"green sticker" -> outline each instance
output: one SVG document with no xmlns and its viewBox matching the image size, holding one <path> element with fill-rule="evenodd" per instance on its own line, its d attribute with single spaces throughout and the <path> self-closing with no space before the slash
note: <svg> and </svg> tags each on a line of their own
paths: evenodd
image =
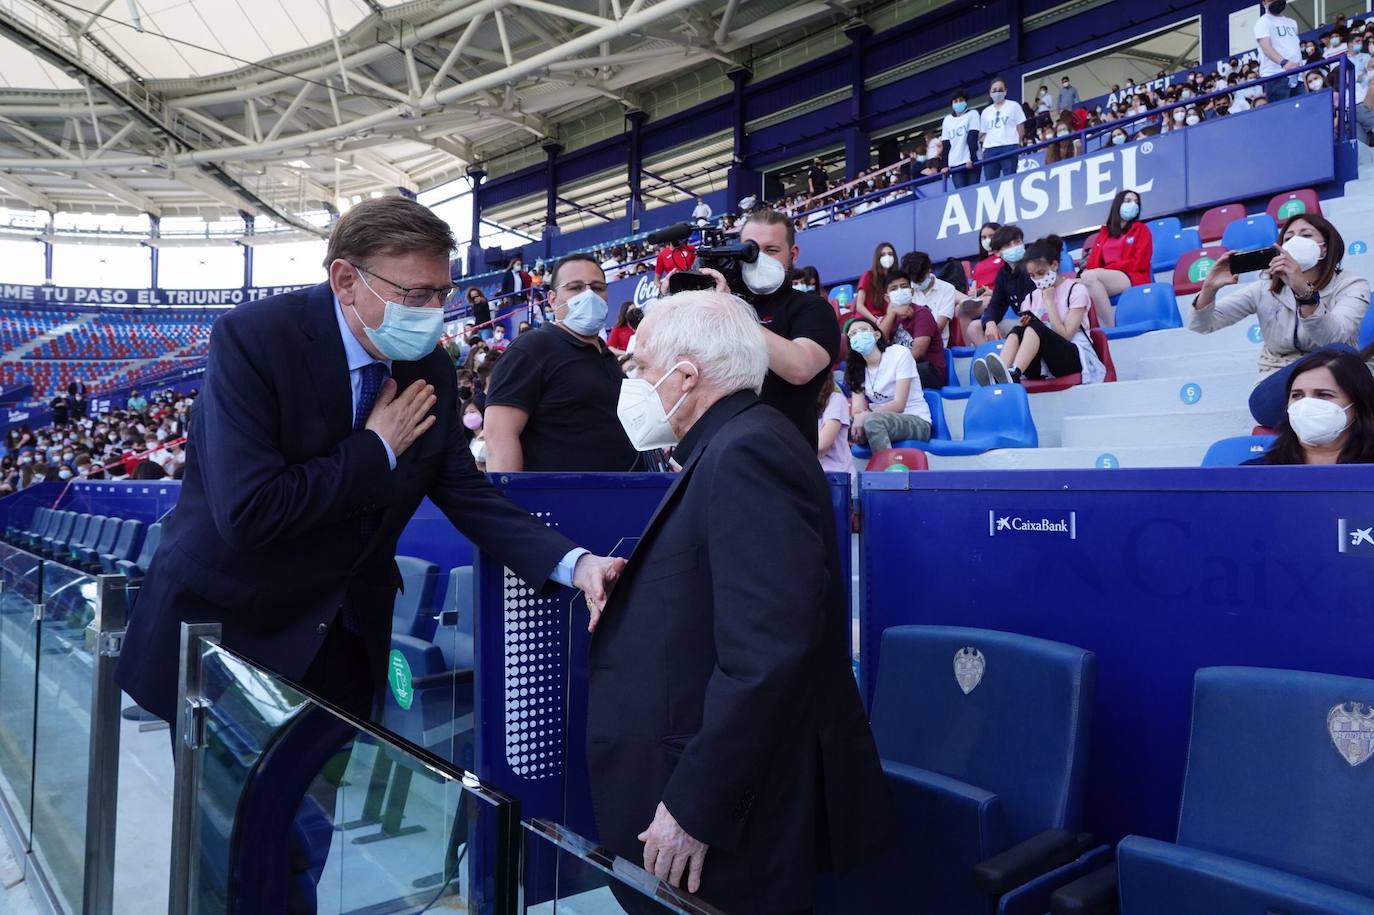
<svg viewBox="0 0 1374 915">
<path fill-rule="evenodd" d="M 400 707 L 404 710 L 409 710 L 413 704 L 414 694 L 411 669 L 404 655 L 400 651 L 394 650 L 389 654 L 388 673 L 388 682 L 393 696 Z"/>
<path fill-rule="evenodd" d="M 1285 220 L 1293 216 L 1306 213 L 1306 207 L 1304 202 L 1300 199 L 1295 198 L 1288 201 L 1281 205 L 1278 211 L 1279 222 Z"/>
<path fill-rule="evenodd" d="M 886 469 L 887 472 L 910 472 L 909 467 L 904 464 L 898 463 L 890 464 Z"/>
<path fill-rule="evenodd" d="M 1199 283 L 1204 281 L 1209 271 L 1215 263 L 1215 259 L 1204 257 L 1194 262 L 1189 268 L 1188 275 L 1191 282 Z"/>
</svg>

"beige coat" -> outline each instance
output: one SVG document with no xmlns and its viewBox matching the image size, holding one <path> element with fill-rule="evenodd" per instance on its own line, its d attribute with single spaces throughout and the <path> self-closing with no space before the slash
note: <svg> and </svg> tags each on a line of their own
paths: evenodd
<svg viewBox="0 0 1374 915">
<path fill-rule="evenodd" d="M 1251 315 L 1257 315 L 1264 340 L 1258 364 L 1262 377 L 1295 361 L 1305 354 L 1328 344 L 1345 343 L 1353 347 L 1359 347 L 1360 326 L 1370 302 L 1370 283 L 1350 270 L 1340 270 L 1327 286 L 1319 290 L 1320 302 L 1311 317 L 1298 318 L 1294 293 L 1285 285 L 1278 294 L 1271 293 L 1268 276 L 1239 288 L 1231 294 L 1220 297 L 1208 308 L 1190 310 L 1188 327 L 1196 333 L 1210 333 L 1233 324 Z"/>
</svg>

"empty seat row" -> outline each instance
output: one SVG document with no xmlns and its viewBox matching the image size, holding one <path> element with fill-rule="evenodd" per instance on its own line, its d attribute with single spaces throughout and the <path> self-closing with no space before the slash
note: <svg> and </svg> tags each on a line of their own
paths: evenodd
<svg viewBox="0 0 1374 915">
<path fill-rule="evenodd" d="M 123 574 L 132 579 L 139 579 L 144 574 L 160 541 L 161 525 L 154 523 L 144 536 L 142 521 L 39 507 L 28 525 L 12 527 L 6 531 L 5 541 L 51 559 L 91 573 Z"/>
</svg>

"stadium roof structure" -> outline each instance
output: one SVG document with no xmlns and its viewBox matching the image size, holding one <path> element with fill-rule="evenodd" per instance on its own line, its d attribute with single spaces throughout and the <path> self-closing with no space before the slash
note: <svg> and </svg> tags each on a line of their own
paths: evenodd
<svg viewBox="0 0 1374 915">
<path fill-rule="evenodd" d="M 0 206 L 58 211 L 222 218 L 243 214 L 265 218 L 294 237 L 323 235 L 336 202 L 398 188 L 416 192 L 450 181 L 514 142 L 557 140 L 559 122 L 608 105 L 634 110 L 638 91 L 705 65 L 746 63 L 750 46 L 825 18 L 833 21 L 853 14 L 856 0 L 325 0 L 0 0 Z"/>
</svg>

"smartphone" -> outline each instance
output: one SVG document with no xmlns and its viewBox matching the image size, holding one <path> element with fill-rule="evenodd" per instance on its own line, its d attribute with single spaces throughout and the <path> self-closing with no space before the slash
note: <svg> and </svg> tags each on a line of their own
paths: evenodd
<svg viewBox="0 0 1374 915">
<path fill-rule="evenodd" d="M 669 294 L 675 294 L 686 291 L 715 290 L 715 282 L 713 278 L 704 274 L 693 271 L 679 271 L 669 275 Z"/>
<path fill-rule="evenodd" d="M 1277 247 L 1272 245 L 1260 249 L 1232 253 L 1229 260 L 1229 269 L 1233 276 L 1239 276 L 1245 273 L 1265 270 L 1280 251 Z"/>
</svg>

